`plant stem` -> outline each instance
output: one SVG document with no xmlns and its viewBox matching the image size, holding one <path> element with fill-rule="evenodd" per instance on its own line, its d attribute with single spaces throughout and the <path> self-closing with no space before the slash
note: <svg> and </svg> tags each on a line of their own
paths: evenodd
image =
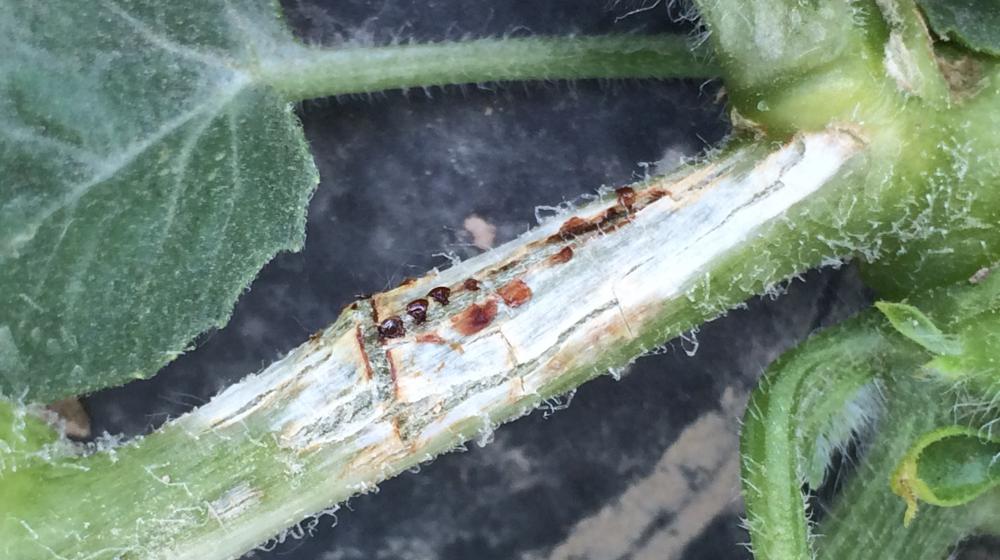
<svg viewBox="0 0 1000 560">
<path fill-rule="evenodd" d="M 606 36 L 551 38 L 491 39 L 431 44 L 394 45 L 381 47 L 303 48 L 289 51 L 285 56 L 264 60 L 256 71 L 257 80 L 272 86 L 293 101 L 336 95 L 375 92 L 385 90 L 500 81 L 581 79 L 594 78 L 704 78 L 718 76 L 718 71 L 706 50 L 692 51 L 687 37 L 676 35 L 613 35 Z"/>
<path fill-rule="evenodd" d="M 953 395 L 945 395 L 942 387 L 915 379 L 912 373 L 898 372 L 885 386 L 887 410 L 879 422 L 880 431 L 867 448 L 868 454 L 839 495 L 832 509 L 817 529 L 817 560 L 838 560 L 844 558 L 863 560 L 879 560 L 887 558 L 927 559 L 946 558 L 949 552 L 961 539 L 980 528 L 987 519 L 995 521 L 997 517 L 995 502 L 987 496 L 965 506 L 949 508 L 926 506 L 908 527 L 903 526 L 905 502 L 891 492 L 889 482 L 891 474 L 914 441 L 931 429 L 954 422 Z"/>
<path fill-rule="evenodd" d="M 754 555 L 761 560 L 810 560 L 814 557 L 802 486 L 808 478 L 815 489 L 820 485 L 831 451 L 846 445 L 854 430 L 873 420 L 874 413 L 866 386 L 889 367 L 901 367 L 910 370 L 918 365 L 909 343 L 882 325 L 879 316 L 869 313 L 812 338 L 774 363 L 751 398 L 744 419 L 741 441 L 743 492 Z M 861 406 L 847 406 L 854 400 L 862 400 Z"/>
<path fill-rule="evenodd" d="M 379 481 L 472 439 L 611 368 L 618 368 L 666 340 L 716 315 L 769 284 L 819 261 L 821 252 L 804 254 L 801 245 L 781 243 L 786 230 L 775 225 L 801 203 L 815 215 L 829 206 L 823 195 L 841 197 L 850 185 L 841 176 L 863 159 L 864 144 L 851 134 L 835 130 L 803 136 L 777 149 L 754 145 L 735 148 L 707 164 L 613 195 L 546 224 L 499 249 L 348 307 L 336 323 L 263 372 L 230 387 L 206 405 L 136 442 L 85 457 L 61 457 L 0 475 L 0 503 L 5 504 L 5 517 L 0 518 L 0 556 L 14 558 L 57 556 L 74 560 L 124 557 L 210 560 L 235 557 L 303 518 L 375 486 Z M 409 302 L 429 298 L 426 323 L 412 321 L 405 311 Z M 427 297 L 428 292 L 439 285 L 452 289 L 446 305 Z M 716 276 L 729 274 L 726 288 L 706 294 Z M 76 539 L 73 531 L 86 526 L 87 539 Z M 762 249 L 781 246 L 791 249 L 779 255 Z M 475 290 L 465 286 L 470 276 L 480 282 Z M 382 322 L 400 316 L 401 328 Z"/>
<path fill-rule="evenodd" d="M 919 370 L 934 356 L 895 329 L 878 311 L 872 310 L 815 336 L 774 363 L 751 398 L 744 421 L 741 445 L 744 493 L 754 554 L 760 560 L 920 558 L 941 559 L 957 540 L 997 514 L 983 514 L 985 499 L 956 508 L 925 507 L 917 517 L 919 525 L 903 527 L 903 500 L 890 492 L 889 477 L 917 439 L 930 430 L 960 421 L 955 392 L 949 386 L 919 379 Z M 822 457 L 824 468 L 833 450 L 846 448 L 849 441 L 873 422 L 880 426 L 872 441 L 863 446 L 866 454 L 848 489 L 838 496 L 831 512 L 813 537 L 801 489 L 805 481 L 816 490 L 822 481 L 815 473 L 816 457 Z M 912 299 L 957 323 L 995 311 L 1000 294 L 1000 276 L 972 285 L 967 283 L 917 295 Z"/>
<path fill-rule="evenodd" d="M 612 368 L 616 368 L 800 271 L 856 255 L 875 259 L 901 243 L 934 248 L 896 258 L 893 279 L 909 286 L 950 283 L 997 259 L 1000 243 L 995 211 L 1000 205 L 996 183 L 996 89 L 992 85 L 965 105 L 977 110 L 974 125 L 952 124 L 945 113 L 928 116 L 922 106 L 883 102 L 881 112 L 894 109 L 893 119 L 848 121 L 777 144 L 768 141 L 733 145 L 704 164 L 616 193 L 546 224 L 497 249 L 349 307 L 336 323 L 272 366 L 227 389 L 208 404 L 144 439 L 82 457 L 21 444 L 24 468 L 0 471 L 0 558 L 62 557 L 66 559 L 157 558 L 210 560 L 235 557 L 284 528 L 479 435 Z M 427 323 L 416 324 L 407 313 L 408 303 L 429 300 Z M 437 286 L 453 291 L 447 305 L 427 296 Z M 18 441 L 25 429 L 0 434 L 0 441 Z M 474 277 L 479 290 L 465 286 Z"/>
</svg>

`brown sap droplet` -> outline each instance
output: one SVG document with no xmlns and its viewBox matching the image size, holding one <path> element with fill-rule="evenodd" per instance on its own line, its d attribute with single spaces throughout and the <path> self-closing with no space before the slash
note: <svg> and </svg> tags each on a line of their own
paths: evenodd
<svg viewBox="0 0 1000 560">
<path fill-rule="evenodd" d="M 627 187 L 622 187 L 616 190 L 618 204 L 630 211 L 631 211 L 636 201 L 636 193 L 634 189 L 626 186 Z"/>
<path fill-rule="evenodd" d="M 386 319 L 379 324 L 378 329 L 379 337 L 383 339 L 390 338 L 397 338 L 405 335 L 405 329 L 402 320 L 397 316 L 393 316 Z"/>
<path fill-rule="evenodd" d="M 522 263 L 521 259 L 514 258 L 505 262 L 501 265 L 492 269 L 488 274 L 492 277 L 494 277 L 497 275 L 502 274 L 515 268 L 521 265 Z"/>
<path fill-rule="evenodd" d="M 528 301 L 532 295 L 532 291 L 522 279 L 515 279 L 498 289 L 497 292 L 501 297 L 507 306 L 514 308 L 518 307 Z"/>
<path fill-rule="evenodd" d="M 553 264 L 563 264 L 569 261 L 573 258 L 573 249 L 569 246 L 565 246 L 558 252 L 554 254 L 549 257 L 549 262 Z"/>
<path fill-rule="evenodd" d="M 446 305 L 449 303 L 449 299 L 451 291 L 448 287 L 441 286 L 433 288 L 428 294 L 428 298 L 429 297 L 442 305 Z"/>
<path fill-rule="evenodd" d="M 497 314 L 497 300 L 490 298 L 482 304 L 473 304 L 458 314 L 452 317 L 451 320 L 456 331 L 465 336 L 469 336 L 480 331 L 490 324 Z"/>
<path fill-rule="evenodd" d="M 406 311 L 413 319 L 416 324 L 422 324 L 426 319 L 427 315 L 428 301 L 422 298 L 421 299 L 417 299 L 407 304 Z"/>
<path fill-rule="evenodd" d="M 471 291 L 478 291 L 480 288 L 480 282 L 472 278 L 469 278 L 464 281 L 463 286 L 466 290 Z"/>
</svg>

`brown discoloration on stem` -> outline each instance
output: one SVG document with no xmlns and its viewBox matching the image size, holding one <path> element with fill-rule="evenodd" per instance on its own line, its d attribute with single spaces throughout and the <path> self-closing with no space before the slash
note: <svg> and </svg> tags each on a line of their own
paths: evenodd
<svg viewBox="0 0 1000 560">
<path fill-rule="evenodd" d="M 537 265 L 562 264 L 572 259 L 580 250 L 584 250 L 594 234 L 613 232 L 632 222 L 640 212 L 664 197 L 672 196 L 670 191 L 658 184 L 648 186 L 622 187 L 616 190 L 615 198 L 600 205 L 594 206 L 568 219 L 556 228 L 554 223 L 548 227 L 548 233 L 512 250 L 504 251 L 504 256 L 484 265 L 475 272 L 476 277 L 450 275 L 446 272 L 435 272 L 428 276 L 406 281 L 399 287 L 373 296 L 371 302 L 380 313 L 373 312 L 373 316 L 401 314 L 406 310 L 407 303 L 423 297 L 429 300 L 431 304 L 449 305 L 455 292 L 467 293 L 481 291 L 484 281 L 491 284 L 504 284 L 511 276 L 528 273 Z M 548 260 L 539 258 L 551 244 L 564 244 L 569 240 L 576 240 L 579 246 L 571 248 L 565 247 Z M 677 187 L 684 191 L 684 186 L 678 183 Z"/>
<path fill-rule="evenodd" d="M 405 442 L 400 425 L 400 417 L 391 417 L 391 424 L 394 435 L 402 442 Z"/>
<path fill-rule="evenodd" d="M 498 293 L 508 307 L 515 308 L 521 306 L 532 298 L 532 292 L 530 288 L 522 279 L 518 278 L 506 284 L 497 290 Z"/>
<path fill-rule="evenodd" d="M 365 348 L 364 335 L 360 324 L 355 327 L 355 336 L 358 349 L 364 365 L 364 376 L 366 380 L 371 380 L 373 376 L 373 371 L 370 359 Z"/>
<path fill-rule="evenodd" d="M 565 246 L 558 252 L 552 255 L 548 259 L 548 263 L 555 265 L 560 264 L 564 264 L 570 261 L 573 257 L 573 249 L 569 246 Z"/>
<path fill-rule="evenodd" d="M 385 352 L 387 362 L 389 366 L 390 379 L 392 384 L 393 393 L 395 400 L 399 400 L 400 393 L 398 379 L 398 374 L 396 360 L 392 349 L 390 349 Z"/>
<path fill-rule="evenodd" d="M 416 336 L 415 341 L 418 343 L 445 344 L 446 342 L 441 336 L 436 333 L 423 333 Z"/>
<path fill-rule="evenodd" d="M 630 211 L 617 203 L 592 217 L 587 219 L 576 216 L 571 217 L 561 225 L 558 233 L 547 238 L 547 243 L 557 243 L 578 238 L 588 233 L 599 231 L 606 232 L 613 231 L 629 221 L 627 216 Z M 635 205 L 634 195 L 631 200 L 633 209 L 638 209 Z"/>
<path fill-rule="evenodd" d="M 83 439 L 89 437 L 91 433 L 91 425 L 89 416 L 78 398 L 71 397 L 49 404 L 46 408 L 57 417 L 62 429 L 67 436 L 77 439 Z"/>
<path fill-rule="evenodd" d="M 593 222 L 576 216 L 569 219 L 562 224 L 557 235 L 553 237 L 560 239 L 565 239 L 578 236 L 590 231 L 596 228 Z"/>
<path fill-rule="evenodd" d="M 399 283 L 398 287 L 406 287 L 415 284 L 417 281 L 417 279 L 412 277 L 406 277 Z"/>
<path fill-rule="evenodd" d="M 632 210 L 637 198 L 635 189 L 627 186 L 616 189 L 617 200 L 619 205 L 631 212 Z"/>
<path fill-rule="evenodd" d="M 519 258 L 513 258 L 488 271 L 490 277 L 496 278 L 498 276 L 502 275 L 518 266 L 522 264 L 522 260 Z"/>
<path fill-rule="evenodd" d="M 597 225 L 597 229 L 607 232 L 617 230 L 622 224 L 618 222 L 628 222 L 627 211 L 619 207 L 615 206 L 606 210 L 601 220 Z M 625 218 L 622 220 L 617 220 L 620 218 Z"/>
<path fill-rule="evenodd" d="M 672 191 L 665 188 L 662 182 L 647 185 L 622 187 L 616 190 L 614 198 L 580 211 L 557 226 L 551 223 L 546 234 L 512 250 L 504 251 L 502 256 L 474 271 L 475 277 L 450 275 L 446 272 L 438 272 L 416 279 L 407 279 L 397 288 L 371 296 L 373 319 L 377 325 L 380 317 L 405 313 L 407 302 L 422 298 L 429 299 L 431 304 L 450 305 L 453 294 L 481 291 L 484 281 L 490 284 L 502 284 L 512 276 L 526 273 L 539 264 L 562 264 L 586 248 L 594 234 L 615 232 L 636 219 L 640 213 L 664 197 L 673 197 Z M 699 198 L 698 187 L 716 171 L 708 165 L 708 169 L 698 169 L 692 172 L 690 177 L 682 177 L 671 182 L 671 188 L 685 195 L 685 204 Z M 570 240 L 576 240 L 578 246 L 560 251 L 549 260 L 539 259 L 539 254 L 555 243 L 561 245 Z M 686 192 L 693 188 L 695 192 Z"/>
<path fill-rule="evenodd" d="M 497 312 L 497 301 L 492 298 L 486 300 L 483 304 L 474 303 L 464 310 L 451 318 L 452 323 L 455 330 L 464 336 L 470 336 L 486 328 L 493 320 L 496 316 Z"/>
<path fill-rule="evenodd" d="M 983 74 L 984 68 L 981 62 L 970 56 L 963 56 L 951 57 L 941 56 L 936 58 L 938 66 L 949 88 L 954 102 L 960 102 L 972 97 L 982 89 L 987 82 L 983 80 Z"/>
<path fill-rule="evenodd" d="M 670 190 L 659 188 L 651 188 L 646 190 L 642 191 L 642 197 L 643 207 L 651 205 L 660 199 L 667 196 L 673 196 Z"/>
<path fill-rule="evenodd" d="M 511 403 L 516 403 L 522 399 L 523 399 L 525 393 L 523 381 L 520 377 L 515 377 L 509 380 L 509 388 L 507 400 Z"/>
<path fill-rule="evenodd" d="M 372 427 L 382 436 L 376 442 L 357 451 L 350 461 L 346 463 L 337 476 L 348 477 L 362 469 L 370 469 L 385 462 L 412 452 L 413 447 L 405 438 L 405 432 L 398 419 L 394 418 L 389 422 L 384 422 Z"/>
</svg>

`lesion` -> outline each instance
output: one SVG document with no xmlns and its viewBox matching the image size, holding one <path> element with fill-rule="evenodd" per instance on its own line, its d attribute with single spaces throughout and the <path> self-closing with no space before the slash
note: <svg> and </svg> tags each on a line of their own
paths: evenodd
<svg viewBox="0 0 1000 560">
<path fill-rule="evenodd" d="M 612 286 L 625 272 L 638 269 L 626 264 L 633 258 L 638 264 L 666 260 L 676 269 L 686 263 L 692 276 L 701 274 L 700 259 L 692 263 L 672 258 L 678 246 L 689 247 L 687 239 L 669 240 L 669 225 L 678 220 L 690 236 L 692 228 L 711 235 L 736 227 L 748 232 L 770 220 L 781 204 L 794 205 L 809 189 L 822 187 L 837 170 L 827 157 L 849 161 L 862 147 L 853 136 L 832 132 L 815 139 L 804 137 L 771 153 L 738 149 L 721 161 L 690 169 L 691 176 L 663 178 L 636 185 L 629 209 L 624 207 L 617 192 L 551 221 L 496 250 L 348 305 L 334 325 L 261 374 L 229 388 L 208 404 L 180 421 L 186 426 L 266 425 L 288 452 L 343 466 L 327 483 L 352 480 L 371 485 L 392 473 L 450 448 L 480 432 L 529 411 L 541 402 L 603 372 L 608 349 L 626 347 L 638 336 L 663 336 L 640 321 L 626 322 Z M 425 322 L 408 319 L 401 337 L 380 337 L 375 317 L 398 316 L 408 303 L 443 285 L 451 290 L 447 304 L 431 303 Z M 469 310 L 490 302 L 498 308 L 482 328 L 467 334 L 455 320 Z M 516 306 L 506 304 L 496 291 L 515 281 L 530 288 L 532 297 Z M 813 165 L 820 163 L 806 185 L 792 180 L 799 166 Z M 649 306 L 668 305 L 677 292 L 671 290 Z M 728 234 L 717 239 L 731 241 L 735 251 L 745 236 Z M 572 246 L 573 258 L 565 262 L 552 258 Z M 466 278 L 477 278 L 476 290 L 465 289 Z M 773 197 L 779 197 L 767 211 L 759 206 Z M 337 491 L 337 496 L 348 497 L 354 485 Z M 574 301 L 574 309 L 564 307 L 568 297 Z M 238 412 L 220 423 L 229 410 Z M 235 405 L 233 399 L 253 405 Z M 821 150 L 817 161 L 811 151 Z"/>
</svg>

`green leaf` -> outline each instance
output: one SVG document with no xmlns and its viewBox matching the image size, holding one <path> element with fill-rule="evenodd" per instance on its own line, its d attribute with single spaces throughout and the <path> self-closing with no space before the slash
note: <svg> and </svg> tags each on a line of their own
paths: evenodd
<svg viewBox="0 0 1000 560">
<path fill-rule="evenodd" d="M 318 179 L 300 127 L 288 103 L 254 77 L 260 62 L 297 47 L 270 0 L 196 0 L 164 2 L 153 0 L 58 1 L 2 0 L 0 4 L 0 153 L 0 392 L 26 394 L 29 400 L 47 401 L 149 376 L 186 349 L 195 335 L 226 322 L 234 302 L 263 264 L 280 250 L 294 250 L 302 246 L 306 205 Z"/>
<path fill-rule="evenodd" d="M 944 334 L 933 322 L 929 317 L 912 305 L 880 301 L 875 304 L 898 332 L 932 353 L 942 355 L 953 355 L 961 352 L 961 346 L 954 337 Z"/>
<path fill-rule="evenodd" d="M 907 502 L 904 524 L 909 524 L 918 512 L 918 500 L 939 506 L 958 506 L 969 502 L 1000 483 L 1000 441 L 987 437 L 985 433 L 965 426 L 950 426 L 932 431 L 921 437 L 906 454 L 892 475 L 891 484 L 893 491 Z"/>
<path fill-rule="evenodd" d="M 928 363 L 925 369 L 948 381 L 969 381 L 984 394 L 990 393 L 1000 382 L 1000 355 L 997 351 L 1000 346 L 1000 311 L 991 310 L 962 323 L 957 336 L 963 351 L 954 355 L 942 355 L 936 357 Z"/>
<path fill-rule="evenodd" d="M 931 27 L 937 35 L 956 41 L 973 50 L 1000 57 L 1000 4 L 995 0 L 918 0 L 926 16 Z"/>
<path fill-rule="evenodd" d="M 1000 386 L 1000 357 L 995 350 L 1000 347 L 1000 274 L 990 273 L 985 269 L 970 282 L 965 282 L 913 296 L 911 303 L 928 317 L 917 322 L 933 322 L 949 332 L 945 336 L 946 346 L 955 346 L 960 351 L 949 353 L 940 352 L 921 368 L 923 372 L 949 383 L 961 382 L 968 388 L 983 395 L 986 400 L 990 400 Z M 896 318 L 899 323 L 906 322 Z"/>
</svg>

